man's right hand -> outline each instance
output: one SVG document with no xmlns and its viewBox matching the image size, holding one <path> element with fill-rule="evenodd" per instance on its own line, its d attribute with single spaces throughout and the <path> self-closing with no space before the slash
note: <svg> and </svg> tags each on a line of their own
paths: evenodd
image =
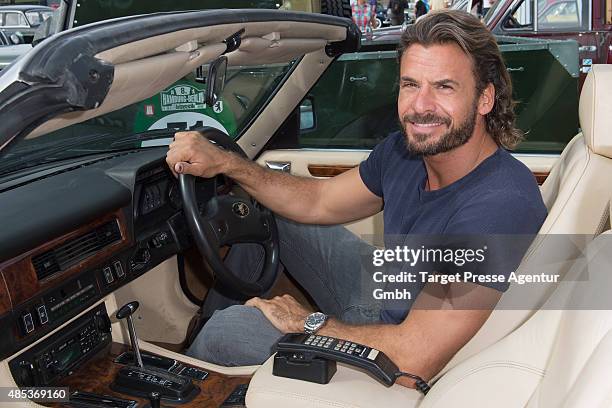
<svg viewBox="0 0 612 408">
<path fill-rule="evenodd" d="M 233 155 L 229 152 L 223 150 L 217 147 L 199 133 L 195 131 L 176 132 L 174 142 L 169 145 L 169 150 L 167 154 L 166 160 L 171 170 L 177 174 L 189 174 L 206 178 L 212 178 L 221 173 L 225 172 L 227 164 Z"/>
</svg>

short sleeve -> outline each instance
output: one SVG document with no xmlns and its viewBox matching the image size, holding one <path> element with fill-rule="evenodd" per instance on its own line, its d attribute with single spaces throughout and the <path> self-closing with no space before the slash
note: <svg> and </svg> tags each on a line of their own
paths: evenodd
<svg viewBox="0 0 612 408">
<path fill-rule="evenodd" d="M 375 147 L 367 159 L 361 162 L 359 168 L 359 172 L 362 180 L 368 189 L 374 194 L 380 197 L 383 197 L 383 179 L 385 158 L 388 158 L 389 153 L 395 143 L 396 134 L 391 134 L 378 144 Z"/>
<path fill-rule="evenodd" d="M 461 237 L 466 247 L 477 247 L 485 249 L 485 261 L 473 270 L 475 275 L 503 275 L 506 279 L 506 283 L 480 283 L 481 285 L 504 291 L 508 288 L 507 280 L 510 273 L 516 270 L 543 222 L 546 215 L 545 209 L 531 202 L 522 195 L 511 195 L 498 190 L 477 199 L 467 205 L 451 219 L 445 231 L 450 236 Z"/>
</svg>

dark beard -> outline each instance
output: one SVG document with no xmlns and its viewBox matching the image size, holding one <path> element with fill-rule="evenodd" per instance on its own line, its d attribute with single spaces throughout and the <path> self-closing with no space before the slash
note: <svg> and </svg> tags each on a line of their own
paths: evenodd
<svg viewBox="0 0 612 408">
<path fill-rule="evenodd" d="M 450 119 L 431 114 L 419 115 L 404 115 L 400 120 L 400 126 L 404 134 L 404 138 L 409 153 L 416 155 L 427 156 L 431 156 L 450 151 L 467 143 L 473 134 L 477 115 L 477 105 L 478 99 L 473 102 L 471 114 L 469 114 L 465 121 L 456 128 L 451 128 L 435 143 L 425 143 L 430 136 L 426 134 L 413 134 L 411 140 L 406 131 L 406 122 L 429 123 L 443 123 L 448 127 L 450 124 Z"/>
</svg>

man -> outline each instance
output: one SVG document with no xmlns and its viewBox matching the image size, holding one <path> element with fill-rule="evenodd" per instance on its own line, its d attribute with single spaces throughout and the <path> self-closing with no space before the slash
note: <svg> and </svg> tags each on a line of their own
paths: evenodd
<svg viewBox="0 0 612 408">
<path fill-rule="evenodd" d="M 427 14 L 427 7 L 423 0 L 418 0 L 415 5 L 415 18 L 417 19 L 422 16 L 426 14 Z"/>
<path fill-rule="evenodd" d="M 402 25 L 404 22 L 404 11 L 408 6 L 407 0 L 390 0 L 388 10 L 390 10 L 391 19 L 391 25 Z"/>
<path fill-rule="evenodd" d="M 351 0 L 351 15 L 353 20 L 359 29 L 362 33 L 366 33 L 371 28 L 375 26 L 376 11 L 375 6 L 372 6 L 368 1 L 364 0 Z"/>
<path fill-rule="evenodd" d="M 482 17 L 486 16 L 489 10 L 493 5 L 494 4 L 494 0 L 483 0 L 482 2 L 482 6 L 481 15 Z"/>
<path fill-rule="evenodd" d="M 372 248 L 341 227 L 307 226 L 298 224 L 340 224 L 372 215 L 384 208 L 385 237 L 400 234 L 439 234 L 444 237 L 459 234 L 536 234 L 547 214 L 532 173 L 504 149 L 514 147 L 521 139 L 521 132 L 515 129 L 511 83 L 494 37 L 475 17 L 461 11 L 443 11 L 428 14 L 403 33 L 398 52 L 400 66 L 398 114 L 403 132 L 388 136 L 359 167 L 331 179 L 322 180 L 301 178 L 269 171 L 229 153 L 221 151 L 194 132 L 177 133 L 166 160 L 176 172 L 208 177 L 223 173 L 234 179 L 259 201 L 289 221 L 278 217 L 281 261 L 329 317 L 317 330 L 317 334 L 347 339 L 382 350 L 405 372 L 416 374 L 427 380 L 433 377 L 478 330 L 486 320 L 505 287 L 493 284 L 473 284 L 466 282 L 445 286 L 428 283 L 415 288 L 415 299 L 392 305 L 385 301 L 375 301 L 371 294 L 371 276 L 364 276 L 359 254 Z M 283 333 L 305 331 L 305 325 L 312 323 L 310 312 L 288 295 L 267 300 L 256 298 L 214 313 L 187 354 L 222 364 L 258 364 L 267 358 L 274 343 Z M 454 298 L 469 303 L 475 301 L 487 307 L 453 307 Z M 257 263 L 257 257 L 245 252 L 242 262 Z M 412 380 L 400 379 L 402 385 L 413 386 Z"/>
</svg>

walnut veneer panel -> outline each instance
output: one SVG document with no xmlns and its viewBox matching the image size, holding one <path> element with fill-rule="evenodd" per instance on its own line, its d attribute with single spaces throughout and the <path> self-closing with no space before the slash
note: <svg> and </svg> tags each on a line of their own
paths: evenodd
<svg viewBox="0 0 612 408">
<path fill-rule="evenodd" d="M 8 287 L 2 274 L 0 274 L 0 316 L 1 316 L 8 312 L 12 309 L 12 304 L 9 291 L 8 292 Z"/>
<path fill-rule="evenodd" d="M 123 352 L 128 350 L 127 346 L 117 343 L 113 343 L 108 354 L 95 358 L 55 385 L 69 387 L 70 393 L 77 390 L 115 396 L 121 398 L 139 401 L 139 408 L 149 401 L 141 398 L 115 392 L 109 388 L 117 373 L 122 366 L 113 362 L 114 358 Z M 240 377 L 234 376 L 232 377 L 209 371 L 209 376 L 203 381 L 193 381 L 200 389 L 199 394 L 189 403 L 177 405 L 162 402 L 162 406 L 182 407 L 186 408 L 201 407 L 219 407 L 237 385 L 249 383 L 250 377 L 244 376 Z M 54 407 L 68 407 L 63 404 L 55 404 Z"/>
<path fill-rule="evenodd" d="M 332 177 L 343 173 L 357 166 L 354 165 L 308 165 L 308 169 L 311 175 L 317 177 Z"/>
<path fill-rule="evenodd" d="M 549 174 L 549 172 L 533 172 L 534 176 L 535 177 L 538 184 L 538 185 L 542 185 L 548 176 Z"/>
<path fill-rule="evenodd" d="M 42 291 L 53 286 L 69 277 L 74 276 L 85 269 L 93 266 L 129 245 L 125 218 L 122 212 L 118 210 L 67 234 L 48 242 L 16 258 L 6 262 L 0 266 L 0 270 L 4 277 L 13 308 Z M 31 258 L 71 239 L 88 232 L 101 225 L 114 219 L 118 220 L 122 239 L 64 271 L 57 273 L 38 281 Z M 2 302 L 2 296 L 0 292 L 0 311 Z"/>
</svg>

